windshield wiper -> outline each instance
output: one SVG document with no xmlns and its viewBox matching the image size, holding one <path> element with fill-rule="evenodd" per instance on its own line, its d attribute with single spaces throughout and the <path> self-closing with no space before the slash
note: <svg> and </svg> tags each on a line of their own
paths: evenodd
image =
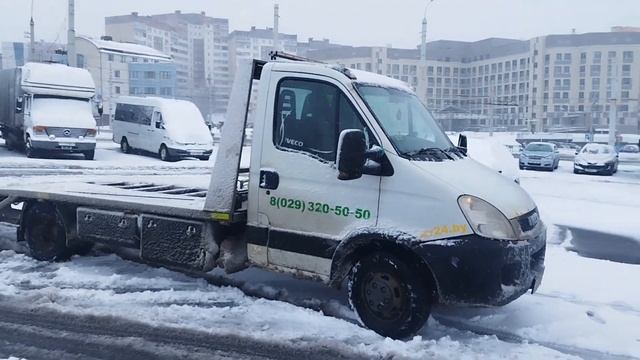
<svg viewBox="0 0 640 360">
<path fill-rule="evenodd" d="M 428 148 L 424 148 L 414 151 L 404 153 L 406 155 L 413 158 L 426 156 L 430 160 L 442 161 L 445 160 L 454 160 L 453 156 L 452 156 L 446 151 L 440 148 L 436 147 L 432 147 Z"/>
</svg>

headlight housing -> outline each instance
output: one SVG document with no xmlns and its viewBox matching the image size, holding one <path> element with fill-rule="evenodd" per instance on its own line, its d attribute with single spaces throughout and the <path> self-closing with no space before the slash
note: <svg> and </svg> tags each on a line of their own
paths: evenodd
<svg viewBox="0 0 640 360">
<path fill-rule="evenodd" d="M 464 195 L 458 198 L 459 205 L 468 222 L 476 234 L 489 238 L 504 240 L 517 240 L 517 236 L 511 223 L 497 208 L 485 201 L 476 197 L 468 195 Z"/>
</svg>

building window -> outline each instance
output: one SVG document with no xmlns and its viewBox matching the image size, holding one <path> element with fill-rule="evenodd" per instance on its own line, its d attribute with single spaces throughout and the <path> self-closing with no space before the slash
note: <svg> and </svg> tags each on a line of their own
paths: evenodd
<svg viewBox="0 0 640 360">
<path fill-rule="evenodd" d="M 593 57 L 593 63 L 600 63 L 602 54 L 600 51 L 595 51 Z"/>
<path fill-rule="evenodd" d="M 116 78 L 120 78 L 120 70 L 115 70 L 114 73 L 114 77 Z"/>
<path fill-rule="evenodd" d="M 114 62 L 114 55 L 112 54 L 108 54 L 108 61 L 112 62 L 113 60 Z"/>
<path fill-rule="evenodd" d="M 129 75 L 130 79 L 139 79 L 140 75 L 140 72 L 138 71 L 130 71 Z"/>
<path fill-rule="evenodd" d="M 633 62 L 633 51 L 624 51 L 623 54 L 623 62 L 625 63 L 629 63 Z"/>
<path fill-rule="evenodd" d="M 145 71 L 144 74 L 144 79 L 155 79 L 156 77 L 156 73 L 153 71 Z"/>
<path fill-rule="evenodd" d="M 173 94 L 172 88 L 168 87 L 164 87 L 160 88 L 160 95 L 167 96 L 172 96 Z"/>
<path fill-rule="evenodd" d="M 119 86 L 115 86 L 114 90 L 115 94 L 120 94 L 121 92 L 121 88 Z"/>
<path fill-rule="evenodd" d="M 167 80 L 171 79 L 171 73 L 167 71 L 163 71 L 159 72 L 159 78 L 162 80 Z"/>
<path fill-rule="evenodd" d="M 147 95 L 155 95 L 156 93 L 156 88 L 152 87 L 145 87 L 144 92 Z"/>
<path fill-rule="evenodd" d="M 77 54 L 76 58 L 77 62 L 77 67 L 82 68 L 86 67 L 85 66 L 85 58 L 83 54 Z"/>
</svg>

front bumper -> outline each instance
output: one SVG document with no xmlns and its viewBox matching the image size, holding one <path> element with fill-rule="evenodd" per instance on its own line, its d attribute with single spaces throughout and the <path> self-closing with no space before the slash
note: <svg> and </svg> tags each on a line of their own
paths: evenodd
<svg viewBox="0 0 640 360">
<path fill-rule="evenodd" d="M 96 143 L 85 140 L 81 141 L 74 139 L 38 140 L 32 139 L 31 143 L 34 150 L 50 152 L 69 153 L 81 153 L 90 151 L 94 151 L 96 147 Z"/>
<path fill-rule="evenodd" d="M 545 269 L 544 262 L 546 247 L 546 228 L 542 225 L 538 235 L 528 240 L 514 241 L 504 241 L 485 238 L 474 234 L 455 239 L 450 239 L 424 243 L 416 246 L 413 250 L 425 260 L 431 269 L 435 278 L 441 303 L 448 304 L 468 304 L 498 306 L 504 305 L 516 299 L 529 290 L 535 292 L 541 283 Z"/>
<path fill-rule="evenodd" d="M 615 165 L 614 163 L 604 164 L 605 165 L 587 164 L 582 164 L 574 163 L 574 170 L 581 172 L 593 174 L 600 174 L 613 172 Z"/>
<path fill-rule="evenodd" d="M 553 168 L 554 164 L 554 160 L 545 158 L 540 159 L 524 158 L 521 157 L 519 160 L 520 167 L 527 168 Z"/>
<path fill-rule="evenodd" d="M 207 150 L 203 149 L 180 149 L 168 147 L 168 152 L 170 157 L 209 157 L 212 153 L 211 149 Z"/>
</svg>

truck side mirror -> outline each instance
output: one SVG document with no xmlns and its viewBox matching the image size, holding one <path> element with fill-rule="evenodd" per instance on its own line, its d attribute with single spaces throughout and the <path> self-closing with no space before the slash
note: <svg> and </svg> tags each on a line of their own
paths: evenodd
<svg viewBox="0 0 640 360">
<path fill-rule="evenodd" d="M 458 149 L 464 153 L 466 156 L 467 154 L 467 139 L 466 135 L 460 134 L 458 140 L 458 146 L 457 144 Z"/>
<path fill-rule="evenodd" d="M 338 171 L 338 179 L 343 180 L 353 180 L 362 177 L 364 165 L 365 165 L 367 157 L 367 145 L 365 135 L 363 130 L 351 129 L 341 131 L 338 143 L 337 165 Z"/>
<path fill-rule="evenodd" d="M 20 97 L 16 99 L 16 110 L 15 108 L 16 113 L 22 113 L 23 111 L 23 99 L 24 98 Z"/>
</svg>

